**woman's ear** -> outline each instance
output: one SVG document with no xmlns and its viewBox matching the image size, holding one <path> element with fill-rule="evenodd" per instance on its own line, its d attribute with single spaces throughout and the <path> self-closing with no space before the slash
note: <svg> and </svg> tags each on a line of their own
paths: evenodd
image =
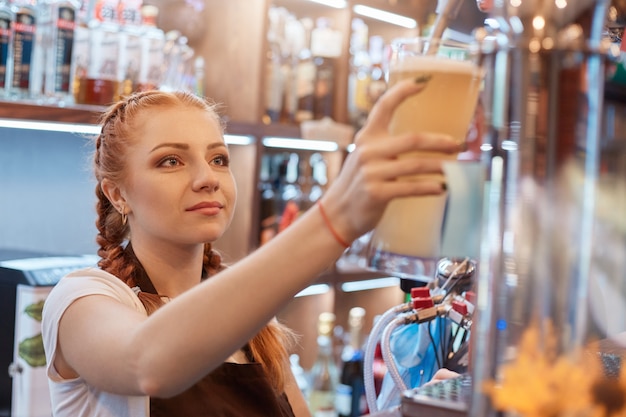
<svg viewBox="0 0 626 417">
<path fill-rule="evenodd" d="M 102 191 L 107 198 L 111 203 L 118 211 L 125 212 L 126 210 L 126 202 L 122 194 L 120 187 L 115 183 L 106 178 L 101 180 L 100 186 Z"/>
</svg>

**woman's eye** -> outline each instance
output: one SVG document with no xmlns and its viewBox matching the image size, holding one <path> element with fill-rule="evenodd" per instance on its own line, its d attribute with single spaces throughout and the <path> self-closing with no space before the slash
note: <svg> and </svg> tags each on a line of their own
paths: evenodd
<svg viewBox="0 0 626 417">
<path fill-rule="evenodd" d="M 178 158 L 171 156 L 172 157 L 167 157 L 161 160 L 159 166 L 170 167 L 172 167 L 180 165 L 180 162 Z"/>
<path fill-rule="evenodd" d="M 227 156 L 223 155 L 218 155 L 220 156 L 215 157 L 212 162 L 217 165 L 222 166 L 228 166 L 229 164 L 229 159 Z"/>
</svg>

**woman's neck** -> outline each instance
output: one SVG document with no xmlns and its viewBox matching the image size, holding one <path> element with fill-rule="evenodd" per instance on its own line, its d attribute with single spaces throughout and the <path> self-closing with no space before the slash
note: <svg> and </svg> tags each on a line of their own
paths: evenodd
<svg viewBox="0 0 626 417">
<path fill-rule="evenodd" d="M 170 245 L 166 247 L 160 246 L 155 247 L 146 245 L 133 241 L 132 247 L 138 260 L 142 265 L 156 291 L 159 295 L 174 298 L 201 282 L 204 250 L 203 245 L 187 246 L 183 247 Z"/>
</svg>

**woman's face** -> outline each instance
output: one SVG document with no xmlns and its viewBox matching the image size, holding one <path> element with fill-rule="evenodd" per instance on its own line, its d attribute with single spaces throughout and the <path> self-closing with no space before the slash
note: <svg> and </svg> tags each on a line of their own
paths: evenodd
<svg viewBox="0 0 626 417">
<path fill-rule="evenodd" d="M 224 233 L 232 219 L 236 202 L 236 185 L 230 168 L 229 153 L 218 122 L 214 116 L 203 110 L 181 106 L 150 111 L 140 116 L 136 123 L 137 133 L 131 143 L 127 157 L 127 173 L 121 192 L 126 201 L 132 240 L 145 239 L 154 239 L 180 244 L 195 244 L 214 241 Z"/>
</svg>

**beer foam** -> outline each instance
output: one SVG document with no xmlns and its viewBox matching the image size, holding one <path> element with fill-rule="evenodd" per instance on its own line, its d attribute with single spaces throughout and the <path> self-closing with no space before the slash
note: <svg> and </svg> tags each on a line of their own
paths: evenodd
<svg viewBox="0 0 626 417">
<path fill-rule="evenodd" d="M 390 72 L 404 72 L 411 71 L 413 72 L 420 71 L 418 72 L 431 71 L 453 73 L 474 73 L 479 68 L 470 61 L 452 59 L 443 56 L 420 55 L 422 56 L 404 56 L 401 61 L 392 62 L 390 66 Z"/>
</svg>

